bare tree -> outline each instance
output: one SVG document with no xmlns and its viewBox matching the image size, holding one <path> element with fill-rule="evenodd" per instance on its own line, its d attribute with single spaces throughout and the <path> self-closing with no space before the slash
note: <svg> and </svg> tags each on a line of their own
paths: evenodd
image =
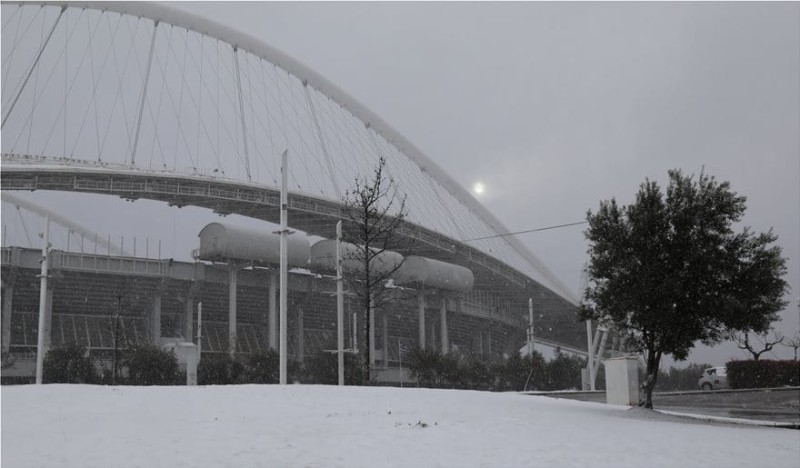
<svg viewBox="0 0 800 468">
<path fill-rule="evenodd" d="M 394 272 L 401 266 L 402 260 L 395 261 L 398 257 L 391 254 L 392 250 L 403 250 L 408 241 L 400 236 L 398 230 L 406 216 L 406 197 L 399 193 L 397 183 L 385 173 L 386 160 L 381 156 L 371 178 L 357 176 L 353 191 L 348 191 L 344 197 L 343 216 L 346 228 L 343 234 L 343 240 L 357 246 L 347 259 L 358 265 L 357 272 L 347 278 L 350 289 L 358 299 L 362 308 L 365 345 L 363 380 L 365 385 L 370 382 L 370 350 L 372 345 L 369 332 L 372 325 L 372 312 L 383 307 L 387 302 L 397 298 L 397 294 L 386 288 L 387 283 Z"/>
<path fill-rule="evenodd" d="M 794 352 L 794 360 L 797 361 L 798 359 L 798 350 L 800 347 L 800 333 L 797 333 L 793 338 L 789 339 L 786 343 L 781 343 L 787 347 L 793 348 Z"/>
<path fill-rule="evenodd" d="M 112 361 L 112 385 L 116 385 L 119 379 L 121 371 L 120 361 L 121 361 L 120 355 L 121 349 L 130 347 L 130 340 L 123 320 L 125 316 L 125 312 L 128 307 L 129 295 L 129 287 L 125 281 L 120 281 L 117 285 L 115 297 L 115 301 L 114 310 L 108 325 L 111 333 L 113 350 Z"/>
<path fill-rule="evenodd" d="M 749 333 L 745 333 L 740 335 L 738 334 L 733 336 L 737 344 L 740 349 L 748 351 L 752 355 L 754 360 L 758 360 L 763 353 L 771 351 L 776 344 L 782 343 L 784 338 L 780 332 L 773 332 L 773 341 L 770 341 L 766 333 L 762 335 L 764 339 L 763 344 L 763 348 L 759 349 L 756 349 L 749 339 Z"/>
</svg>

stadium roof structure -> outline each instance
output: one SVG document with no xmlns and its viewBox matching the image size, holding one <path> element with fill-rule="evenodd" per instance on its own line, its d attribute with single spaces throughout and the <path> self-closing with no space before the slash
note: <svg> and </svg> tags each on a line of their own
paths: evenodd
<svg viewBox="0 0 800 468">
<path fill-rule="evenodd" d="M 529 296 L 568 308 L 577 304 L 577 297 L 485 208 L 429 157 L 372 111 L 323 76 L 284 53 L 240 31 L 161 4 L 146 2 L 3 2 L 2 190 L 56 190 L 113 195 L 128 199 L 153 199 L 174 205 L 206 207 L 222 214 L 235 213 L 275 223 L 279 218 L 280 154 L 289 150 L 289 225 L 311 234 L 331 239 L 342 214 L 342 199 L 354 179 L 372 173 L 379 158 L 386 159 L 386 170 L 407 200 L 408 216 L 399 231 L 418 241 L 414 252 L 405 252 L 467 267 L 475 273 L 475 286 L 526 302 Z"/>
</svg>

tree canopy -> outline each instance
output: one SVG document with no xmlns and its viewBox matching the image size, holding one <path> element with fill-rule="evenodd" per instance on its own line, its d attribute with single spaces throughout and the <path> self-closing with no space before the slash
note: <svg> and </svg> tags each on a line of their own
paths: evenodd
<svg viewBox="0 0 800 468">
<path fill-rule="evenodd" d="M 746 208 L 746 199 L 732 191 L 728 182 L 721 182 L 703 173 L 697 178 L 671 170 L 666 196 L 656 182 L 647 180 L 641 185 L 633 204 L 619 207 L 615 199 L 601 201 L 598 213 L 587 212 L 589 227 L 585 233 L 589 243 L 588 284 L 580 314 L 582 318 L 607 321 L 626 337 L 628 345 L 644 353 L 647 364 L 647 377 L 643 387 L 646 399 L 645 406 L 652 407 L 652 393 L 661 356 L 670 353 L 676 360 L 684 360 L 697 340 L 711 345 L 729 337 L 736 331 L 765 332 L 785 304 L 783 296 L 787 285 L 782 278 L 786 270 L 780 247 L 772 244 L 778 237 L 770 231 L 756 234 L 746 227 L 736 233 L 733 226 L 741 220 Z"/>
</svg>

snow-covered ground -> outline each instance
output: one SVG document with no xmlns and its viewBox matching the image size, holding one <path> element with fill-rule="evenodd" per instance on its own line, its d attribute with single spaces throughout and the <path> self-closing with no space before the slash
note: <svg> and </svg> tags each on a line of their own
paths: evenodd
<svg viewBox="0 0 800 468">
<path fill-rule="evenodd" d="M 800 467 L 800 433 L 794 430 L 721 425 L 680 420 L 644 410 L 518 394 L 442 390 L 321 386 L 109 387 L 76 385 L 2 386 L 2 467 L 256 467 L 315 466 L 482 467 L 721 467 Z"/>
</svg>

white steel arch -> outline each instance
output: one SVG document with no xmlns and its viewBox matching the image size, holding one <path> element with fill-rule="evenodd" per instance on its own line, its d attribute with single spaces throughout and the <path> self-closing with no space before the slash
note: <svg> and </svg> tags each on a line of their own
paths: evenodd
<svg viewBox="0 0 800 468">
<path fill-rule="evenodd" d="M 282 69 L 302 81 L 303 85 L 310 87 L 338 104 L 363 123 L 368 129 L 372 129 L 437 183 L 453 198 L 480 219 L 492 233 L 502 235 L 510 233 L 505 226 L 432 160 L 390 125 L 369 109 L 340 88 L 316 72 L 293 58 L 253 37 L 231 28 L 193 14 L 151 2 L 45 2 L 13 2 L 22 5 L 37 5 L 117 13 L 152 20 L 155 25 L 151 46 L 155 44 L 156 28 L 161 24 L 176 26 L 220 41 L 233 47 L 234 53 L 238 50 L 245 51 Z M 577 304 L 577 297 L 527 248 L 513 236 L 505 236 L 499 241 L 511 247 L 510 255 L 499 255 L 489 247 L 476 246 L 543 283 L 571 303 Z M 248 139 L 245 119 L 243 112 L 240 131 L 243 135 L 244 153 L 246 159 Z M 150 76 L 150 67 L 148 63 L 143 90 L 147 91 L 147 80 Z M 7 164 L 14 161 L 4 148 L 3 154 Z M 237 79 L 240 79 L 238 56 L 235 62 Z M 521 259 L 529 268 L 520 268 L 520 264 L 514 255 Z M 244 107 L 240 88 L 239 100 L 240 106 Z M 138 141 L 137 137 L 133 143 L 133 155 Z M 312 113 L 316 112 L 309 97 Z M 140 100 L 144 104 L 145 98 L 144 92 Z M 456 238 L 454 233 L 444 233 Z M 322 130 L 318 130 L 322 141 Z M 141 112 L 138 119 L 141 126 Z M 139 126 L 135 131 L 138 137 Z"/>
</svg>

